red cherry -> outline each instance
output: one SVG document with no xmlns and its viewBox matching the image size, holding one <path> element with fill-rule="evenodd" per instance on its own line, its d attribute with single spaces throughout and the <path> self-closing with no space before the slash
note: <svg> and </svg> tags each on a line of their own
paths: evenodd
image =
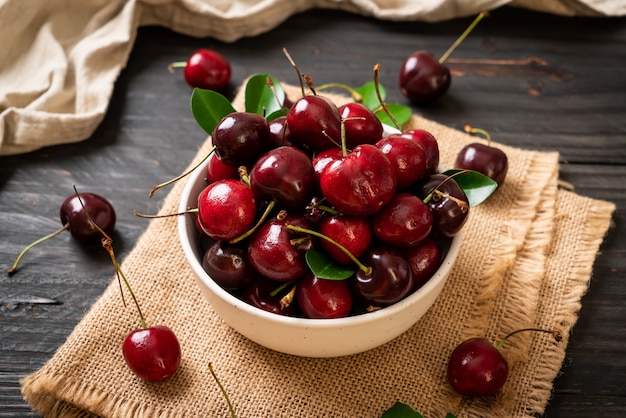
<svg viewBox="0 0 626 418">
<path fill-rule="evenodd" d="M 322 219 L 318 225 L 319 233 L 331 239 L 342 246 L 358 259 L 365 253 L 371 244 L 372 238 L 370 223 L 368 217 L 358 217 L 342 215 L 332 215 Z M 341 250 L 334 244 L 326 240 L 322 239 L 320 243 L 330 258 L 340 263 L 347 264 L 353 264 L 352 260 L 345 252 Z"/>
<path fill-rule="evenodd" d="M 558 342 L 562 340 L 560 331 L 535 328 L 523 328 L 511 332 L 495 346 L 486 339 L 477 337 L 468 339 L 457 346 L 452 352 L 449 359 L 447 369 L 447 377 L 451 386 L 461 395 L 475 397 L 495 395 L 506 382 L 509 374 L 509 365 L 499 350 L 510 337 L 520 332 L 530 331 L 548 333 Z"/>
<path fill-rule="evenodd" d="M 356 216 L 368 216 L 374 214 L 392 199 L 395 194 L 397 182 L 394 169 L 388 158 L 374 145 L 364 144 L 355 147 L 353 151 L 341 159 L 330 162 L 323 171 L 320 180 L 320 186 L 323 194 L 326 198 L 336 209 L 345 214 Z"/>
<path fill-rule="evenodd" d="M 374 144 L 383 137 L 383 128 L 382 124 L 374 112 L 361 103 L 351 102 L 338 107 L 344 125 L 346 142 L 346 146 L 351 149 L 361 144 Z"/>
<path fill-rule="evenodd" d="M 292 105 L 287 116 L 287 122 L 292 142 L 297 143 L 312 151 L 321 151 L 337 145 L 341 142 L 341 118 L 337 106 L 326 97 L 314 95 L 309 95 L 301 98 Z"/>
<path fill-rule="evenodd" d="M 433 134 L 426 130 L 422 129 L 411 129 L 401 133 L 400 136 L 407 138 L 420 145 L 424 150 L 426 154 L 426 175 L 434 174 L 438 169 L 440 158 L 439 148 L 437 140 Z"/>
<path fill-rule="evenodd" d="M 122 346 L 123 355 L 127 365 L 136 375 L 150 382 L 160 382 L 168 379 L 176 373 L 181 363 L 181 351 L 179 343 L 173 331 L 169 328 L 165 326 L 155 326 L 151 327 L 137 329 L 128 334 L 124 340 Z"/>
<path fill-rule="evenodd" d="M 103 235 L 92 224 L 85 213 L 85 209 L 97 225 L 107 233 L 111 233 L 114 227 L 116 220 L 115 212 L 110 202 L 101 196 L 93 193 L 80 193 L 69 196 L 62 204 L 60 210 L 60 220 L 63 225 L 67 225 L 72 237 L 77 240 L 85 242 L 99 242 Z"/>
<path fill-rule="evenodd" d="M 449 69 L 438 61 L 429 51 L 421 50 L 413 53 L 406 58 L 401 67 L 399 75 L 399 86 L 402 94 L 417 104 L 432 102 L 445 94 L 449 88 L 451 83 L 451 78 Z"/>
<path fill-rule="evenodd" d="M 394 246 L 401 247 L 408 247 L 417 245 L 426 239 L 430 233 L 433 227 L 433 215 L 429 206 L 422 201 L 421 199 L 410 193 L 399 193 L 394 196 L 392 200 L 373 216 L 372 222 L 373 235 L 381 241 Z"/>
<path fill-rule="evenodd" d="M 453 351 L 448 362 L 447 375 L 448 380 L 454 389 L 461 395 L 477 397 L 494 395 L 506 382 L 509 372 L 508 364 L 498 349 L 490 342 L 483 338 L 471 338 L 458 345 Z"/>
<path fill-rule="evenodd" d="M 483 143 L 471 143 L 462 148 L 457 157 L 455 163 L 455 168 L 458 168 L 477 171 L 492 179 L 500 185 L 504 182 L 508 169 L 508 159 L 506 154 L 502 150 Z"/>
<path fill-rule="evenodd" d="M 352 294 L 346 280 L 329 280 L 316 277 L 312 274 L 307 274 L 297 282 L 297 294 L 296 299 L 301 310 L 308 318 L 319 319 L 340 318 L 348 316 L 352 308 Z"/>
<path fill-rule="evenodd" d="M 213 90 L 221 90 L 225 88 L 229 82 L 231 77 L 231 68 L 229 62 L 223 55 L 216 51 L 207 49 L 199 49 L 192 54 L 188 60 L 184 68 L 184 76 L 187 83 L 192 87 Z"/>
<path fill-rule="evenodd" d="M 253 193 L 249 186 L 237 180 L 227 179 L 209 184 L 198 196 L 198 221 L 203 231 L 210 237 L 216 240 L 231 240 L 241 235 L 251 228 L 255 221 L 256 211 L 256 205 Z"/>
<path fill-rule="evenodd" d="M 236 166 L 223 162 L 215 152 L 214 152 L 209 155 L 207 165 L 207 182 L 212 183 L 220 180 L 229 179 L 239 179 L 240 177 L 238 169 Z"/>
<path fill-rule="evenodd" d="M 402 190 L 411 185 L 427 174 L 427 164 L 428 160 L 424 147 L 417 142 L 398 134 L 392 135 L 380 140 L 375 144 L 389 159 L 394 167 L 397 179 L 397 190 Z"/>
<path fill-rule="evenodd" d="M 405 251 L 405 256 L 411 267 L 415 281 L 415 289 L 417 289 L 425 284 L 435 272 L 438 268 L 441 262 L 441 251 L 435 240 L 431 237 L 427 237 L 423 242 L 416 246 L 407 248 Z"/>
</svg>

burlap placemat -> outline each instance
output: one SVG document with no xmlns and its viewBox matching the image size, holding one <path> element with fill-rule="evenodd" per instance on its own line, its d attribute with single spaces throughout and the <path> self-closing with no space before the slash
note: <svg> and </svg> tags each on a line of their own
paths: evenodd
<svg viewBox="0 0 626 418">
<path fill-rule="evenodd" d="M 576 321 L 582 297 L 586 291 L 597 251 L 610 225 L 614 205 L 557 189 L 558 155 L 501 146 L 509 156 L 510 169 L 506 183 L 485 203 L 472 209 L 458 261 L 439 299 L 421 320 L 407 332 L 386 345 L 358 355 L 327 359 L 303 358 L 281 354 L 259 346 L 236 333 L 219 319 L 200 293 L 179 245 L 176 218 L 153 219 L 123 264 L 150 324 L 170 325 L 180 339 L 183 355 L 181 370 L 165 383 L 149 384 L 135 377 L 123 362 L 120 345 L 125 335 L 138 324 L 133 306 L 123 307 L 118 284 L 114 280 L 52 358 L 39 370 L 22 380 L 23 396 L 44 417 L 213 417 L 228 416 L 227 406 L 207 367 L 211 363 L 234 403 L 238 417 L 378 417 L 397 401 L 405 402 L 429 418 L 442 417 L 449 411 L 460 417 L 477 416 L 531 417 L 543 411 L 550 397 L 553 380 L 561 367 L 570 330 Z M 450 350 L 467 337 L 483 336 L 495 341 L 513 329 L 529 326 L 560 329 L 566 338 L 558 344 L 542 333 L 526 333 L 512 339 L 502 350 L 512 366 L 509 381 L 497 397 L 478 400 L 466 399 L 454 393 L 444 377 Z M 414 115 L 409 126 L 429 129 L 439 140 L 442 162 L 450 167 L 457 152 L 467 143 L 477 140 L 464 133 Z M 161 214 L 176 212 L 184 181 L 175 184 L 164 201 Z M 196 161 L 206 154 L 210 146 L 208 139 L 196 155 Z M 340 102 L 347 99 L 336 95 L 332 98 Z M 241 94 L 234 104 L 240 106 Z"/>
</svg>

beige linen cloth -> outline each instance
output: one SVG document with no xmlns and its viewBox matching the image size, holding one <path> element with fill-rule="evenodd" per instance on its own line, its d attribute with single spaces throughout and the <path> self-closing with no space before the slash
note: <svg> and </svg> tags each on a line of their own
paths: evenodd
<svg viewBox="0 0 626 418">
<path fill-rule="evenodd" d="M 531 151 L 502 146 L 511 161 L 507 181 L 485 203 L 471 209 L 459 258 L 439 298 L 422 319 L 400 337 L 378 348 L 352 356 L 320 359 L 289 356 L 261 347 L 238 334 L 222 321 L 203 298 L 177 238 L 177 218 L 153 219 L 121 266 L 131 282 L 149 323 L 169 325 L 180 339 L 183 356 L 181 368 L 169 381 L 152 385 L 136 378 L 124 363 L 120 342 L 138 323 L 135 307 L 123 307 L 119 286 L 114 279 L 52 358 L 39 370 L 22 380 L 23 397 L 44 417 L 229 417 L 226 403 L 208 368 L 210 362 L 229 394 L 239 418 L 343 417 L 348 418 L 377 418 L 397 401 L 406 403 L 429 418 L 443 417 L 449 411 L 460 417 L 533 417 L 544 410 L 550 398 L 554 379 L 561 368 L 569 338 L 591 277 L 593 264 L 616 207 L 611 203 L 592 199 L 558 188 L 558 153 Z M 511 331 L 523 327 L 557 328 L 565 337 L 559 344 L 543 333 L 521 333 L 502 348 L 511 368 L 509 380 L 498 396 L 474 400 L 458 396 L 446 382 L 446 364 L 452 348 L 468 337 L 483 336 L 495 342 Z M 475 137 L 414 115 L 408 126 L 428 129 L 438 138 L 443 164 L 450 166 L 457 152 Z M 185 181 L 179 181 L 167 194 L 160 214 L 175 214 Z M 211 149 L 208 138 L 188 167 L 195 165 Z M 291 98 L 298 98 L 299 88 L 286 86 Z M 235 107 L 242 109 L 242 93 L 235 99 Z M 338 103 L 348 100 L 341 96 L 330 96 Z"/>
<path fill-rule="evenodd" d="M 139 25 L 160 25 L 191 36 L 212 37 L 225 41 L 233 41 L 244 36 L 252 36 L 270 30 L 292 15 L 313 8 L 335 8 L 383 19 L 437 21 L 474 14 L 508 4 L 562 15 L 616 16 L 626 14 L 626 2 L 620 0 L 401 0 L 83 0 L 1 0 L 0 5 L 0 134 L 0 156 L 29 152 L 50 145 L 76 142 L 88 138 L 102 120 L 109 103 L 115 81 L 126 63 Z"/>
</svg>

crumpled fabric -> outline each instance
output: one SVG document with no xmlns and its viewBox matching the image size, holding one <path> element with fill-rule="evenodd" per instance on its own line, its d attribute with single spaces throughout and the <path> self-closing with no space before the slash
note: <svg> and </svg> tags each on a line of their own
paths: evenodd
<svg viewBox="0 0 626 418">
<path fill-rule="evenodd" d="M 477 0 L 470 2 L 458 0 L 264 0 L 4 0 L 0 5 L 0 99 L 0 155 L 21 154 L 52 145 L 76 142 L 89 138 L 105 115 L 116 80 L 127 61 L 139 27 L 145 25 L 158 25 L 189 36 L 210 37 L 227 42 L 269 31 L 294 14 L 315 8 L 338 9 L 387 20 L 415 20 L 433 22 L 472 15 L 506 5 L 528 8 L 547 13 L 577 16 L 621 16 L 626 14 L 626 2 L 619 0 Z"/>
</svg>

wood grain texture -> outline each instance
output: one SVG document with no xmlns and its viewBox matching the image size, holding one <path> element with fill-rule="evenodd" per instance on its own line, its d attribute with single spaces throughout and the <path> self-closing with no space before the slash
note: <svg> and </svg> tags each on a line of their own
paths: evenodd
<svg viewBox="0 0 626 418">
<path fill-rule="evenodd" d="M 614 226 L 604 242 L 594 267 L 591 284 L 569 344 L 562 373 L 558 378 L 545 417 L 626 416 L 626 304 L 626 224 L 626 19 L 587 19 L 552 16 L 518 9 L 501 9 L 482 22 L 448 61 L 454 77 L 450 92 L 441 102 L 413 110 L 428 118 L 460 130 L 465 123 L 488 130 L 496 141 L 521 148 L 559 151 L 562 164 L 561 177 L 580 194 L 617 203 Z M 158 192 L 152 200 L 147 197 L 152 186 L 180 174 L 206 137 L 189 112 L 190 89 L 182 79 L 182 71 L 171 75 L 166 68 L 170 62 L 184 60 L 198 47 L 218 48 L 232 62 L 233 78 L 229 94 L 252 73 L 269 72 L 284 82 L 296 83 L 295 73 L 281 52 L 286 46 L 302 71 L 313 75 L 315 83 L 338 82 L 355 86 L 371 80 L 374 63 L 382 65 L 381 82 L 387 89 L 388 101 L 406 103 L 396 86 L 397 71 L 408 53 L 425 48 L 440 56 L 472 20 L 462 19 L 436 24 L 413 22 L 383 22 L 341 12 L 314 11 L 292 17 L 278 28 L 263 35 L 226 44 L 210 39 L 194 39 L 153 27 L 140 29 L 130 60 L 118 80 L 106 118 L 92 137 L 81 143 L 44 149 L 30 154 L 0 158 L 0 258 L 7 269 L 21 249 L 36 238 L 59 227 L 59 205 L 76 187 L 81 191 L 92 191 L 108 197 L 117 210 L 116 251 L 122 260 L 148 225 L 132 211 L 155 213 L 166 192 Z M 19 379 L 34 371 L 50 358 L 111 280 L 112 268 L 106 253 L 83 248 L 65 234 L 28 252 L 17 275 L 2 277 L 0 293 L 0 417 L 35 417 L 19 393 Z M 57 300 L 59 304 L 44 305 L 16 304 L 12 300 L 35 296 Z"/>
</svg>

